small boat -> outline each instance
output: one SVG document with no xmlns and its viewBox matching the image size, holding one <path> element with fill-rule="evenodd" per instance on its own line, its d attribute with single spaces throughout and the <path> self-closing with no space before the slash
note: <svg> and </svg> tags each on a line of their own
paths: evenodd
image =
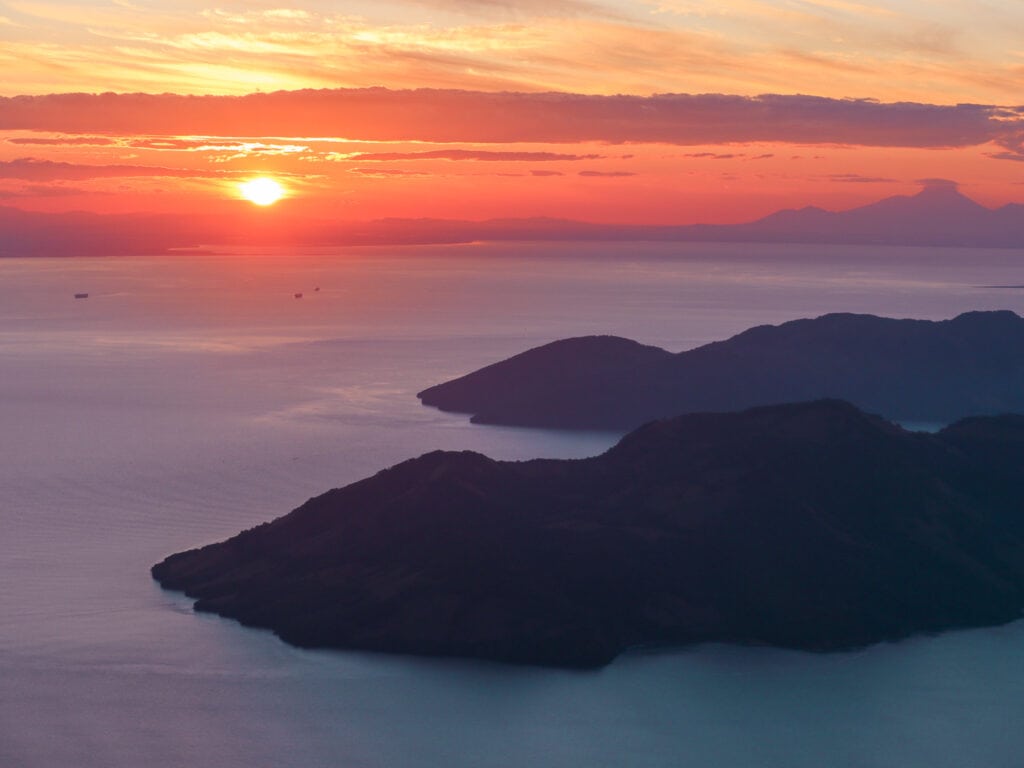
<svg viewBox="0 0 1024 768">
<path fill-rule="evenodd" d="M 304 296 L 303 295 L 300 291 L 299 293 L 295 293 L 294 296 L 295 299 L 300 299 Z"/>
<path fill-rule="evenodd" d="M 86 299 L 89 297 L 89 293 L 85 292 L 81 293 L 75 293 L 74 296 L 75 299 Z"/>
</svg>

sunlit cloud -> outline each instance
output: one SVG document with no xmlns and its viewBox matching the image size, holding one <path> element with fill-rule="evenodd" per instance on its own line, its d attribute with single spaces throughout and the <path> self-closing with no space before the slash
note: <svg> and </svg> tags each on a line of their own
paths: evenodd
<svg viewBox="0 0 1024 768">
<path fill-rule="evenodd" d="M 236 2 L 214 9 L 190 3 L 158 4 L 150 0 L 103 6 L 16 0 L 8 3 L 7 38 L 0 55 L 6 94 L 64 91 L 161 91 L 238 94 L 251 91 L 346 86 L 424 87 L 530 91 L 555 90 L 589 93 L 729 92 L 746 95 L 781 92 L 954 103 L 980 100 L 1002 102 L 1018 99 L 1022 63 L 1019 31 L 1024 25 L 1024 6 L 1006 3 L 988 5 L 980 12 L 965 0 L 926 4 L 917 0 L 888 5 L 828 0 L 783 3 L 755 0 L 625 2 L 457 0 L 352 4 L 341 14 L 326 3 L 302 2 L 287 8 L 247 8 Z"/>
<path fill-rule="evenodd" d="M 251 141 L 219 141 L 213 137 L 204 139 L 184 138 L 145 138 L 126 141 L 124 145 L 131 148 L 167 151 L 232 153 L 238 157 L 253 155 L 287 155 L 308 152 L 311 148 L 302 144 L 282 144 Z"/>
<path fill-rule="evenodd" d="M 393 161 L 426 160 L 516 162 L 535 162 L 574 161 L 603 159 L 604 155 L 594 154 L 575 154 L 548 152 L 474 150 L 446 149 L 418 152 L 390 152 L 339 154 L 332 155 L 333 160 L 362 161 Z"/>
<path fill-rule="evenodd" d="M 727 153 L 705 152 L 698 152 L 696 153 L 686 153 L 681 157 L 701 159 L 726 160 L 744 156 L 744 153 Z"/>
</svg>

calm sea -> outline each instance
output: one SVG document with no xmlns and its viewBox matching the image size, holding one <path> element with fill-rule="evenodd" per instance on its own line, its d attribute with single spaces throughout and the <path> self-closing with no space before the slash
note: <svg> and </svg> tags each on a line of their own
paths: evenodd
<svg viewBox="0 0 1024 768">
<path fill-rule="evenodd" d="M 625 657 L 600 672 L 579 673 L 290 648 L 272 636 L 214 617 L 193 615 L 188 600 L 155 587 L 148 566 L 173 551 L 213 541 L 288 511 L 310 497 L 434 448 L 477 450 L 498 458 L 580 457 L 606 450 L 618 436 L 470 426 L 466 418 L 419 407 L 415 391 L 541 343 L 572 335 L 613 333 L 679 351 L 756 325 L 840 310 L 939 319 L 970 309 L 1006 308 L 1024 312 L 1024 289 L 1024 275 L 1024 251 L 794 246 L 622 244 L 516 244 L 90 259 L 3 260 L 0 272 L 0 766 L 395 768 L 646 766 L 910 767 L 1019 766 L 1024 745 L 1024 623 L 827 655 L 715 646 Z"/>
</svg>

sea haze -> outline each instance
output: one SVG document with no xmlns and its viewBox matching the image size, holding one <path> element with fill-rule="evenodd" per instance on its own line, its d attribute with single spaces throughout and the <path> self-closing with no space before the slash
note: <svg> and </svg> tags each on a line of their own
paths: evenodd
<svg viewBox="0 0 1024 768">
<path fill-rule="evenodd" d="M 1024 282 L 1024 255 L 1020 251 L 832 246 L 559 243 L 483 245 L 118 258 L 0 259 L 0 766 L 195 766 L 396 767 L 599 766 L 1017 766 L 1024 740 L 1015 723 L 1024 712 L 1024 625 L 950 633 L 844 654 L 819 655 L 719 646 L 627 655 L 600 672 L 581 673 L 290 648 L 270 634 L 191 612 L 190 601 L 154 586 L 147 569 L 169 553 L 216 540 L 291 510 L 308 498 L 434 448 L 477 450 L 499 459 L 588 456 L 613 445 L 617 435 L 485 427 L 419 405 L 415 392 L 542 343 L 577 334 L 616 334 L 677 352 L 754 326 L 842 310 L 941 320 L 971 309 L 1024 309 Z"/>
</svg>

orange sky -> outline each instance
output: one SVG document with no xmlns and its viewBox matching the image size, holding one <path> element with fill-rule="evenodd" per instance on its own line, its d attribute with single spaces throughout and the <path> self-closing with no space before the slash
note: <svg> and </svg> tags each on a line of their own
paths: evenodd
<svg viewBox="0 0 1024 768">
<path fill-rule="evenodd" d="M 804 204 L 839 210 L 916 189 L 919 178 L 957 179 L 964 192 L 990 207 L 1024 199 L 1024 114 L 1017 109 L 1024 72 L 1024 4 L 1013 2 L 857 2 L 853 0 L 675 0 L 597 3 L 586 0 L 426 0 L 347 4 L 343 14 L 331 3 L 59 2 L 17 1 L 0 4 L 0 204 L 35 211 L 229 213 L 251 205 L 239 199 L 238 183 L 258 175 L 274 175 L 290 192 L 264 216 L 360 220 L 384 217 L 484 218 L 542 216 L 625 223 L 736 222 Z M 113 94 L 152 93 L 147 99 Z"/>
</svg>

